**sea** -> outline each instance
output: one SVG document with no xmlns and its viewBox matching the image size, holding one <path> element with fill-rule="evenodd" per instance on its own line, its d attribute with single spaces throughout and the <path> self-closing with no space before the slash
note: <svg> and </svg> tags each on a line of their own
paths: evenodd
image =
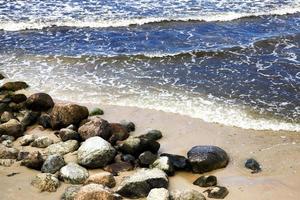
<svg viewBox="0 0 300 200">
<path fill-rule="evenodd" d="M 160 110 L 189 116 L 209 122 L 248 129 L 300 132 L 300 0 L 0 0 L 0 72 L 4 73 L 9 79 L 26 81 L 30 86 L 30 91 L 42 91 L 51 94 L 55 99 L 103 105 L 104 104 L 136 107 Z"/>
</svg>

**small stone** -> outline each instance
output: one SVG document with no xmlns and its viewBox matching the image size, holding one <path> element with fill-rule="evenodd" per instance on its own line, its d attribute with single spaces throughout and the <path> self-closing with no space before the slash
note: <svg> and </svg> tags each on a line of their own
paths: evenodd
<svg viewBox="0 0 300 200">
<path fill-rule="evenodd" d="M 142 152 L 144 153 L 140 154 L 139 159 L 139 164 L 144 167 L 148 167 L 150 165 L 157 159 L 157 155 L 154 154 L 149 151 L 145 151 L 147 152 Z"/>
<path fill-rule="evenodd" d="M 102 115 L 104 114 L 103 110 L 99 108 L 95 108 L 91 110 L 89 114 L 89 116 Z"/>
<path fill-rule="evenodd" d="M 22 137 L 21 138 L 19 141 L 20 145 L 23 146 L 27 146 L 35 140 L 36 136 L 34 135 L 30 135 L 32 134 L 28 135 L 25 135 Z"/>
<path fill-rule="evenodd" d="M 25 166 L 32 169 L 40 170 L 42 165 L 44 161 L 40 152 L 38 151 L 33 151 L 35 152 L 31 152 L 24 158 L 23 159 L 21 162 L 21 166 Z"/>
<path fill-rule="evenodd" d="M 58 133 L 62 141 L 73 140 L 79 140 L 80 138 L 80 137 L 79 133 L 75 131 L 68 128 L 64 128 L 62 129 L 58 132 Z"/>
<path fill-rule="evenodd" d="M 46 111 L 53 107 L 54 105 L 53 98 L 52 100 L 51 96 L 45 93 L 38 93 L 31 95 L 26 101 L 26 107 L 31 110 L 36 111 Z"/>
<path fill-rule="evenodd" d="M 1 135 L 0 140 L 1 141 L 10 140 L 11 141 L 15 141 L 15 137 L 8 135 Z"/>
<path fill-rule="evenodd" d="M 147 200 L 169 200 L 170 196 L 169 198 L 169 191 L 167 189 L 163 188 L 155 188 L 151 190 L 147 197 Z"/>
<path fill-rule="evenodd" d="M 128 138 L 129 136 L 129 132 L 128 134 L 127 129 L 124 128 L 121 124 L 115 123 L 110 123 L 111 130 L 111 134 L 112 134 L 110 138 L 109 137 L 109 142 L 114 145 L 117 141 L 122 141 Z"/>
<path fill-rule="evenodd" d="M 122 161 L 133 164 L 135 163 L 135 157 L 129 154 L 126 154 L 121 156 L 121 161 Z"/>
<path fill-rule="evenodd" d="M 75 200 L 75 198 L 77 194 L 81 187 L 82 186 L 77 185 L 74 185 L 67 187 L 61 198 L 61 200 Z"/>
<path fill-rule="evenodd" d="M 257 173 L 261 171 L 261 169 L 260 165 L 255 159 L 251 158 L 252 159 L 247 159 L 245 163 L 245 167 L 252 170 L 251 174 L 252 173 Z"/>
<path fill-rule="evenodd" d="M 204 195 L 203 195 L 199 192 L 195 190 L 189 189 L 185 190 L 181 190 L 183 191 L 176 190 L 171 192 L 170 195 L 170 199 L 173 200 L 204 200 L 206 199 Z"/>
<path fill-rule="evenodd" d="M 39 173 L 41 174 L 37 174 L 33 180 L 32 179 L 31 185 L 35 187 L 41 192 L 45 191 L 50 192 L 55 192 L 59 186 L 60 185 L 59 181 L 54 175 L 47 173 Z"/>
<path fill-rule="evenodd" d="M 39 112 L 35 112 L 29 111 L 25 113 L 24 117 L 21 121 L 21 124 L 24 126 L 22 127 L 26 127 L 35 124 L 38 119 L 40 115 L 40 113 Z"/>
<path fill-rule="evenodd" d="M 9 135 L 14 137 L 17 138 L 23 135 L 23 127 L 20 122 L 19 123 L 16 119 L 12 119 L 7 122 L 0 125 L 0 135 Z"/>
<path fill-rule="evenodd" d="M 89 177 L 85 182 L 85 184 L 95 183 L 96 184 L 101 184 L 107 187 L 113 188 L 114 186 L 115 188 L 116 182 L 114 177 L 111 173 L 107 172 L 99 172 L 101 173 L 94 174 Z"/>
<path fill-rule="evenodd" d="M 1 123 L 5 123 L 12 119 L 15 119 L 14 115 L 10 112 L 4 111 L 6 112 L 3 112 L 1 116 L 1 121 L 0 119 Z"/>
<path fill-rule="evenodd" d="M 50 115 L 46 114 L 42 114 L 39 118 L 38 120 L 38 124 L 45 128 L 45 129 L 53 127 L 51 125 L 51 120 Z"/>
<path fill-rule="evenodd" d="M 68 153 L 76 151 L 78 149 L 79 145 L 78 141 L 74 140 L 69 140 L 65 142 L 59 142 L 51 145 L 46 148 L 46 150 L 48 153 L 48 155 L 57 154 L 64 155 Z"/>
<path fill-rule="evenodd" d="M 229 192 L 227 188 L 225 187 L 220 186 L 216 186 L 214 187 L 206 190 L 203 192 L 207 192 L 208 193 L 208 197 L 210 198 L 219 199 L 223 199 L 227 196 Z"/>
<path fill-rule="evenodd" d="M 60 176 L 63 181 L 67 183 L 74 184 L 81 184 L 85 182 L 85 181 L 89 176 L 89 174 L 87 170 L 79 165 L 75 163 L 68 163 L 68 164 L 61 168 L 60 171 Z"/>
<path fill-rule="evenodd" d="M 133 170 L 133 166 L 130 163 L 126 162 L 117 162 L 106 166 L 105 168 L 104 166 L 104 170 L 109 172 L 116 176 L 121 172 L 129 171 Z"/>
<path fill-rule="evenodd" d="M 28 158 L 29 153 L 30 152 L 26 151 L 21 150 L 21 152 L 20 150 L 17 157 L 17 161 L 20 161 L 26 158 L 27 156 Z"/>
<path fill-rule="evenodd" d="M 201 187 L 209 187 L 217 185 L 217 178 L 214 176 L 211 175 L 207 176 L 201 176 L 192 183 L 195 185 L 197 185 Z"/>
<path fill-rule="evenodd" d="M 173 176 L 175 174 L 175 170 L 174 167 L 171 162 L 169 158 L 167 157 L 161 157 L 159 158 L 153 162 L 150 166 L 150 168 L 157 168 L 162 170 L 170 176 Z"/>
<path fill-rule="evenodd" d="M 43 136 L 36 138 L 31 144 L 32 147 L 43 148 L 45 148 L 53 144 L 54 142 L 53 140 L 46 136 Z"/>
<path fill-rule="evenodd" d="M 0 73 L 0 80 L 5 79 L 5 76 L 4 75 Z"/>
<path fill-rule="evenodd" d="M 110 189 L 100 184 L 92 184 L 94 183 L 86 185 L 82 187 L 81 187 L 77 194 L 75 198 L 75 200 L 119 200 L 123 198 L 117 194 L 116 194 Z"/>
<path fill-rule="evenodd" d="M 1 143 L 7 147 L 12 147 L 13 146 L 13 142 L 10 140 L 6 140 Z"/>
<path fill-rule="evenodd" d="M 58 154 L 54 154 L 56 155 L 49 155 L 45 161 L 42 166 L 41 171 L 45 173 L 49 173 L 53 174 L 60 170 L 65 164 L 64 157 Z"/>
<path fill-rule="evenodd" d="M 148 131 L 146 134 L 139 136 L 142 138 L 146 138 L 152 140 L 158 140 L 162 138 L 162 134 L 161 131 L 157 130 L 152 130 Z"/>
<path fill-rule="evenodd" d="M 25 89 L 29 87 L 25 82 L 17 81 L 15 82 L 8 82 L 4 84 L 0 87 L 0 90 L 17 91 L 18 90 Z"/>
<path fill-rule="evenodd" d="M 123 120 L 123 121 L 120 122 L 121 125 L 125 128 L 126 128 L 126 129 L 128 133 L 131 132 L 135 131 L 135 124 L 132 122 Z"/>
<path fill-rule="evenodd" d="M 19 151 L 19 150 L 15 148 L 8 147 L 4 146 L 6 145 L 0 144 L 0 159 L 16 159 L 18 155 Z"/>
<path fill-rule="evenodd" d="M 13 159 L 0 159 L 0 166 L 9 167 L 14 164 L 15 160 Z"/>
</svg>

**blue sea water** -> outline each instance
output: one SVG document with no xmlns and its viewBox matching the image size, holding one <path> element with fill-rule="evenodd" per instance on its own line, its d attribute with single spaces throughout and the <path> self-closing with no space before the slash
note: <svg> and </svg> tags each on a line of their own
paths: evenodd
<svg viewBox="0 0 300 200">
<path fill-rule="evenodd" d="M 125 1 L 121 0 L 33 0 L 29 1 L 19 0 L 0 1 L 0 70 L 12 79 L 27 81 L 32 86 L 31 90 L 48 92 L 57 99 L 94 103 L 143 107 L 178 113 L 200 118 L 206 121 L 245 128 L 264 130 L 281 130 L 300 131 L 300 0 L 182 0 L 129 0 Z"/>
</svg>

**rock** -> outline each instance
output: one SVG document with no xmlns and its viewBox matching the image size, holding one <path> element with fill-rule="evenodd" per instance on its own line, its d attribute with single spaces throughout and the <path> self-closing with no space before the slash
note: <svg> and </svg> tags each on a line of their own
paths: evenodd
<svg viewBox="0 0 300 200">
<path fill-rule="evenodd" d="M 13 141 L 9 140 L 6 140 L 1 143 L 7 147 L 12 147 L 13 145 Z"/>
<path fill-rule="evenodd" d="M 65 128 L 75 131 L 78 129 L 72 124 L 67 127 Z"/>
<path fill-rule="evenodd" d="M 121 156 L 121 161 L 122 161 L 133 164 L 135 163 L 135 157 L 129 154 L 126 154 Z"/>
<path fill-rule="evenodd" d="M 114 177 L 111 173 L 105 172 L 99 172 L 101 173 L 94 174 L 89 177 L 85 182 L 85 184 L 95 183 L 96 184 L 101 184 L 107 187 L 113 188 L 114 186 L 115 188 L 116 182 Z"/>
<path fill-rule="evenodd" d="M 1 141 L 9 140 L 14 141 L 15 141 L 15 137 L 8 135 L 1 135 L 0 140 Z"/>
<path fill-rule="evenodd" d="M 45 148 L 53 144 L 54 142 L 53 140 L 46 136 L 43 136 L 36 138 L 31 144 L 32 147 L 43 148 Z"/>
<path fill-rule="evenodd" d="M 16 104 L 18 103 L 10 102 L 12 103 L 8 103 L 10 104 L 8 105 L 11 111 L 18 112 L 25 109 L 25 103 L 24 102 L 20 103 Z"/>
<path fill-rule="evenodd" d="M 4 103 L 0 102 L 0 113 L 2 113 L 6 111 L 7 111 L 11 112 L 12 110 L 9 106 L 9 104 L 8 103 Z"/>
<path fill-rule="evenodd" d="M 80 138 L 80 137 L 79 133 L 75 131 L 68 128 L 62 128 L 64 129 L 60 129 L 60 131 L 58 133 L 62 141 L 73 140 L 79 140 Z"/>
<path fill-rule="evenodd" d="M 152 140 L 158 140 L 162 138 L 162 134 L 161 131 L 157 130 L 152 130 L 148 131 L 146 134 L 139 136 L 142 138 L 146 138 Z"/>
<path fill-rule="evenodd" d="M 166 175 L 173 176 L 175 174 L 175 170 L 174 167 L 171 162 L 169 158 L 167 157 L 161 157 L 159 158 L 153 162 L 150 166 L 150 168 L 156 168 L 160 169 L 166 173 L 168 174 Z"/>
<path fill-rule="evenodd" d="M 89 114 L 89 116 L 102 115 L 104 114 L 103 110 L 99 108 L 95 108 L 91 110 Z"/>
<path fill-rule="evenodd" d="M 116 150 L 111 146 L 112 145 L 100 137 L 95 136 L 97 137 L 92 137 L 88 139 L 84 142 L 82 144 L 78 150 L 78 163 L 84 166 L 86 166 L 92 168 L 100 168 L 105 166 L 113 160 L 116 154 Z"/>
<path fill-rule="evenodd" d="M 68 164 L 61 168 L 60 171 L 60 177 L 64 182 L 72 184 L 81 184 L 85 182 L 85 181 L 89 176 L 89 174 L 87 170 L 79 165 L 75 163 L 68 163 Z"/>
<path fill-rule="evenodd" d="M 4 90 L 15 91 L 28 88 L 29 87 L 25 82 L 17 81 L 15 82 L 8 82 L 4 84 L 0 87 L 0 90 Z"/>
<path fill-rule="evenodd" d="M 140 154 L 139 159 L 139 164 L 144 167 L 148 167 L 150 165 L 157 159 L 157 155 L 154 154 L 149 151 L 145 151 L 147 152 L 142 152 L 144 153 Z"/>
<path fill-rule="evenodd" d="M 61 200 L 74 200 L 76 195 L 77 195 L 78 192 L 81 187 L 82 186 L 77 185 L 73 185 L 68 187 L 67 187 L 61 198 Z"/>
<path fill-rule="evenodd" d="M 13 159 L 0 159 L 0 166 L 9 167 L 14 164 L 15 160 Z"/>
<path fill-rule="evenodd" d="M 77 194 L 75 198 L 75 200 L 118 200 L 122 199 L 119 195 L 114 193 L 113 191 L 106 187 L 102 185 L 98 184 L 92 184 L 94 183 L 86 185 L 82 187 L 81 187 Z"/>
<path fill-rule="evenodd" d="M 21 125 L 22 123 L 23 127 L 26 127 L 35 124 L 38 119 L 40 115 L 40 113 L 39 112 L 35 112 L 29 111 L 24 115 L 24 117 L 21 121 Z"/>
<path fill-rule="evenodd" d="M 1 121 L 0 119 L 1 123 L 5 123 L 11 120 L 11 119 L 15 119 L 14 115 L 10 112 L 5 111 L 5 113 L 4 111 L 2 115 L 1 116 Z"/>
<path fill-rule="evenodd" d="M 9 135 L 14 137 L 17 138 L 23 135 L 23 127 L 20 122 L 19 123 L 16 119 L 12 119 L 7 122 L 0 125 L 0 135 Z"/>
<path fill-rule="evenodd" d="M 217 178 L 215 176 L 211 175 L 206 175 L 208 176 L 201 176 L 193 182 L 193 184 L 201 187 L 209 187 L 217 185 Z"/>
<path fill-rule="evenodd" d="M 125 178 L 121 183 L 116 192 L 125 197 L 132 198 L 142 198 L 147 196 L 151 189 L 156 188 L 167 188 L 168 186 L 168 178 L 166 174 L 161 170 L 156 168 L 152 169 L 141 169 L 129 177 Z"/>
<path fill-rule="evenodd" d="M 245 167 L 252 170 L 251 174 L 252 173 L 257 173 L 261 171 L 261 169 L 260 165 L 255 159 L 251 158 L 249 159 L 247 159 L 245 163 Z"/>
<path fill-rule="evenodd" d="M 16 159 L 18 155 L 19 151 L 18 149 L 14 148 L 6 147 L 5 145 L 1 144 L 0 145 L 0 159 Z"/>
<path fill-rule="evenodd" d="M 89 113 L 88 114 L 88 110 L 85 106 L 81 106 L 76 104 L 72 104 L 68 103 L 70 104 L 55 104 L 50 115 L 51 119 L 52 128 L 56 130 L 57 129 L 65 128 L 66 127 L 72 124 L 76 124 L 75 125 L 79 124 L 82 120 L 87 118 Z"/>
<path fill-rule="evenodd" d="M 165 153 L 164 153 L 159 156 L 164 156 L 168 157 L 176 170 L 189 170 L 190 166 L 189 167 L 188 159 L 186 157 L 179 155 L 177 155 L 171 154 Z"/>
<path fill-rule="evenodd" d="M 110 138 L 109 137 L 109 142 L 114 145 L 117 141 L 122 141 L 128 138 L 129 137 L 129 133 L 127 131 L 121 124 L 116 123 L 112 123 L 110 124 L 111 130 L 111 134 L 112 134 Z"/>
<path fill-rule="evenodd" d="M 105 120 L 99 117 L 93 117 L 90 119 L 91 120 L 79 127 L 78 131 L 82 139 L 86 140 L 87 139 L 91 137 L 97 136 L 101 137 L 106 140 L 107 140 L 110 138 L 111 134 L 111 128 L 109 123 Z"/>
<path fill-rule="evenodd" d="M 40 152 L 38 151 L 32 151 L 34 152 L 30 152 L 21 162 L 21 166 L 25 166 L 32 169 L 40 170 L 42 166 L 44 161 Z"/>
<path fill-rule="evenodd" d="M 51 145 L 46 148 L 46 151 L 48 152 L 48 156 L 49 155 L 57 154 L 64 155 L 68 153 L 76 151 L 78 149 L 79 145 L 78 141 L 74 140 L 69 140 L 65 142 L 59 142 Z"/>
<path fill-rule="evenodd" d="M 35 187 L 41 192 L 45 191 L 50 192 L 55 192 L 59 186 L 60 185 L 59 181 L 54 175 L 47 173 L 39 173 L 41 174 L 37 174 L 33 180 L 32 179 L 31 185 Z"/>
<path fill-rule="evenodd" d="M 11 101 L 17 104 L 21 103 L 26 101 L 27 99 L 26 95 L 22 94 L 14 94 L 9 97 L 11 97 Z"/>
<path fill-rule="evenodd" d="M 225 187 L 219 186 L 215 186 L 215 187 L 205 190 L 204 193 L 207 192 L 208 194 L 208 198 L 220 199 L 224 199 L 229 193 L 228 189 Z"/>
<path fill-rule="evenodd" d="M 41 171 L 45 173 L 49 173 L 53 174 L 60 170 L 65 164 L 64 157 L 58 154 L 53 154 L 55 155 L 49 155 L 45 161 L 42 166 Z"/>
<path fill-rule="evenodd" d="M 52 108 L 54 105 L 53 98 L 52 100 L 51 96 L 45 93 L 36 93 L 32 95 L 26 100 L 26 106 L 29 110 L 38 111 L 46 111 Z"/>
<path fill-rule="evenodd" d="M 170 193 L 170 199 L 173 200 L 204 200 L 206 199 L 204 195 L 203 195 L 199 192 L 195 190 L 189 189 L 181 191 L 177 190 L 173 191 Z"/>
<path fill-rule="evenodd" d="M 23 146 L 27 146 L 31 143 L 36 139 L 36 136 L 34 135 L 29 134 L 31 135 L 25 135 L 22 137 L 21 138 L 19 141 L 20 145 Z"/>
<path fill-rule="evenodd" d="M 163 188 L 155 188 L 151 190 L 147 197 L 147 200 L 169 200 L 170 196 L 169 198 L 169 191 L 167 189 Z"/>
<path fill-rule="evenodd" d="M 126 129 L 128 133 L 131 132 L 135 131 L 135 124 L 132 122 L 126 121 L 124 120 L 119 123 Z"/>
<path fill-rule="evenodd" d="M 45 128 L 50 128 L 52 127 L 51 123 L 51 119 L 50 115 L 46 114 L 42 114 L 39 118 L 38 120 L 38 124 L 44 127 Z"/>
<path fill-rule="evenodd" d="M 29 153 L 30 152 L 26 151 L 21 150 L 21 152 L 20 150 L 17 157 L 17 161 L 20 161 L 28 157 Z"/>
<path fill-rule="evenodd" d="M 0 73 L 0 80 L 5 79 L 5 76 Z"/>
<path fill-rule="evenodd" d="M 229 161 L 229 158 L 226 152 L 222 149 L 218 147 L 214 146 L 194 146 L 188 153 L 188 159 L 192 167 L 193 172 L 196 173 L 203 173 L 211 171 L 217 169 L 226 167 Z"/>
<path fill-rule="evenodd" d="M 133 168 L 132 164 L 131 164 L 127 162 L 117 162 L 106 166 L 104 169 L 104 170 L 109 172 L 116 176 L 121 172 L 123 172 L 133 170 Z"/>
</svg>

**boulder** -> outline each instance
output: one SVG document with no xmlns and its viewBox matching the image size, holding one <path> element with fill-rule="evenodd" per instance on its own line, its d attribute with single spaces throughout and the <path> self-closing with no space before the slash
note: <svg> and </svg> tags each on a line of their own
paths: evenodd
<svg viewBox="0 0 300 200">
<path fill-rule="evenodd" d="M 46 136 L 43 136 L 36 138 L 31 144 L 32 147 L 43 148 L 45 148 L 53 144 L 54 142 L 53 140 Z"/>
<path fill-rule="evenodd" d="M 0 159 L 16 159 L 18 155 L 19 151 L 18 149 L 14 148 L 6 147 L 5 145 L 1 144 L 0 145 Z"/>
<path fill-rule="evenodd" d="M 72 185 L 68 187 L 67 187 L 65 191 L 61 197 L 61 200 L 74 200 L 79 190 L 80 190 L 81 186 L 77 185 Z"/>
<path fill-rule="evenodd" d="M 18 104 L 26 101 L 27 99 L 26 95 L 22 94 L 14 94 L 10 96 L 12 102 L 17 103 Z"/>
<path fill-rule="evenodd" d="M 25 135 L 22 137 L 21 138 L 19 141 L 20 145 L 23 146 L 27 146 L 31 144 L 29 143 L 32 143 L 36 138 L 36 136 L 31 134 L 27 134 L 29 135 Z"/>
<path fill-rule="evenodd" d="M 122 141 L 128 138 L 129 136 L 129 134 L 126 128 L 124 128 L 121 124 L 115 123 L 110 123 L 111 130 L 111 134 L 112 134 L 110 138 L 109 137 L 109 142 L 114 145 L 117 141 Z"/>
<path fill-rule="evenodd" d="M 39 173 L 41 174 L 37 174 L 33 180 L 31 181 L 31 185 L 35 187 L 41 192 L 45 191 L 50 192 L 55 192 L 59 186 L 60 185 L 59 181 L 54 175 L 47 173 Z"/>
<path fill-rule="evenodd" d="M 27 83 L 21 81 L 17 81 L 15 82 L 8 82 L 4 84 L 0 87 L 0 90 L 17 91 L 18 90 L 25 89 L 29 87 L 27 84 Z"/>
<path fill-rule="evenodd" d="M 147 197 L 147 200 L 169 200 L 170 196 L 169 198 L 169 191 L 167 189 L 163 188 L 155 188 L 151 190 Z"/>
<path fill-rule="evenodd" d="M 0 135 L 9 135 L 14 137 L 17 138 L 23 135 L 23 127 L 20 122 L 15 119 L 12 119 L 7 122 L 0 125 Z"/>
<path fill-rule="evenodd" d="M 34 151 L 32 152 L 31 152 L 25 156 L 25 157 L 21 162 L 21 166 L 25 166 L 32 169 L 41 170 L 41 168 L 43 164 L 44 161 L 42 156 L 40 152 L 38 151 Z"/>
<path fill-rule="evenodd" d="M 156 168 L 152 169 L 141 169 L 129 177 L 125 178 L 121 183 L 116 192 L 125 197 L 132 198 L 141 198 L 146 197 L 153 188 L 167 188 L 168 186 L 168 178 L 166 174 L 162 170 Z"/>
<path fill-rule="evenodd" d="M 119 200 L 123 198 L 117 194 L 116 194 L 110 189 L 100 184 L 96 184 L 92 183 L 84 186 L 80 188 L 76 196 L 75 195 L 75 200 Z"/>
<path fill-rule="evenodd" d="M 171 162 L 169 158 L 170 157 L 162 156 L 164 157 L 160 157 L 156 160 L 150 165 L 150 168 L 156 168 L 160 169 L 166 173 L 168 174 L 166 175 L 173 176 L 175 174 L 175 170 L 174 167 Z"/>
<path fill-rule="evenodd" d="M 96 184 L 101 184 L 107 187 L 113 188 L 114 186 L 115 188 L 116 182 L 114 177 L 111 173 L 107 172 L 101 172 L 94 174 L 89 177 L 85 182 L 85 184 L 95 183 Z"/>
<path fill-rule="evenodd" d="M 164 156 L 168 157 L 176 170 L 189 170 L 190 166 L 188 162 L 188 159 L 186 157 L 179 155 L 170 154 L 166 153 L 164 153 L 159 156 Z"/>
<path fill-rule="evenodd" d="M 79 133 L 71 129 L 67 128 L 62 128 L 64 129 L 60 129 L 60 132 L 59 130 L 58 134 L 62 141 L 73 140 L 79 140 L 80 138 L 80 137 Z"/>
<path fill-rule="evenodd" d="M 203 173 L 211 171 L 217 169 L 226 167 L 229 161 L 229 158 L 226 152 L 222 149 L 216 146 L 194 146 L 188 153 L 188 159 L 191 165 L 193 173 Z"/>
<path fill-rule="evenodd" d="M 13 114 L 13 113 L 5 111 L 5 112 L 2 113 L 0 121 L 2 122 L 0 123 L 5 123 L 11 120 L 11 119 L 15 119 L 14 115 Z"/>
<path fill-rule="evenodd" d="M 68 163 L 68 164 L 61 168 L 59 173 L 60 177 L 64 182 L 72 184 L 81 184 L 85 182 L 85 181 L 89 176 L 89 174 L 87 170 L 79 165 L 75 163 Z"/>
<path fill-rule="evenodd" d="M 45 128 L 52 128 L 51 121 L 51 119 L 50 115 L 44 113 L 44 114 L 41 115 L 38 120 L 38 124 Z"/>
<path fill-rule="evenodd" d="M 53 98 L 52 100 L 51 96 L 45 93 L 36 93 L 28 97 L 28 99 L 26 101 L 26 106 L 29 110 L 38 111 L 46 111 L 52 108 L 54 105 Z"/>
<path fill-rule="evenodd" d="M 90 168 L 100 168 L 105 166 L 113 160 L 116 154 L 116 150 L 111 146 L 112 145 L 100 137 L 95 136 L 97 137 L 92 137 L 88 139 L 84 142 L 82 144 L 78 150 L 78 163 L 84 166 L 86 166 Z"/>
<path fill-rule="evenodd" d="M 102 109 L 98 108 L 94 108 L 89 112 L 89 116 L 102 115 L 104 114 L 104 111 Z"/>
<path fill-rule="evenodd" d="M 193 182 L 193 184 L 201 187 L 209 187 L 217 185 L 217 178 L 215 176 L 211 175 L 207 175 L 205 176 L 201 176 Z"/>
<path fill-rule="evenodd" d="M 46 148 L 46 150 L 48 153 L 48 155 L 57 154 L 64 155 L 68 153 L 76 151 L 78 149 L 79 145 L 78 141 L 74 140 L 69 140 L 65 142 L 59 142 L 51 145 Z"/>
<path fill-rule="evenodd" d="M 131 164 L 127 162 L 117 162 L 106 166 L 105 168 L 104 166 L 104 170 L 109 172 L 116 176 L 119 175 L 120 172 L 123 172 L 133 170 L 133 168 L 132 164 Z"/>
<path fill-rule="evenodd" d="M 171 192 L 170 195 L 170 200 L 206 200 L 205 196 L 203 195 L 199 192 L 195 190 L 189 189 L 185 190 L 181 190 L 183 191 L 176 190 Z"/>
<path fill-rule="evenodd" d="M 261 169 L 260 165 L 255 159 L 251 158 L 249 160 L 248 158 L 245 162 L 245 167 L 251 170 L 253 171 L 250 173 L 257 173 L 261 171 Z"/>
<path fill-rule="evenodd" d="M 111 134 L 111 128 L 109 123 L 105 120 L 99 117 L 95 117 L 97 116 L 90 118 L 88 122 L 79 127 L 78 131 L 82 139 L 86 140 L 87 139 L 91 137 L 97 136 L 101 137 L 106 140 L 107 140 L 110 138 Z"/>
<path fill-rule="evenodd" d="M 135 124 L 134 123 L 129 121 L 124 120 L 119 123 L 126 129 L 128 133 L 131 132 L 135 131 Z"/>
<path fill-rule="evenodd" d="M 225 187 L 220 186 L 216 186 L 212 188 L 210 188 L 204 191 L 204 193 L 208 193 L 208 198 L 220 199 L 224 199 L 229 193 L 228 189 Z"/>
<path fill-rule="evenodd" d="M 41 171 L 45 173 L 49 173 L 53 174 L 60 170 L 65 164 L 64 157 L 58 154 L 53 154 L 55 155 L 49 155 L 45 161 L 42 166 Z"/>
<path fill-rule="evenodd" d="M 72 124 L 78 125 L 80 122 L 88 117 L 88 110 L 85 106 L 81 106 L 76 104 L 67 103 L 69 104 L 55 104 L 50 115 L 51 119 L 52 128 L 56 130 L 57 129 L 65 128 L 66 127 Z"/>
<path fill-rule="evenodd" d="M 28 157 L 28 156 L 30 152 L 24 150 L 20 150 L 22 151 L 19 151 L 17 158 L 17 161 L 20 161 Z"/>
<path fill-rule="evenodd" d="M 147 152 L 142 152 L 144 153 L 140 154 L 139 159 L 139 164 L 143 167 L 147 167 L 153 163 L 157 158 L 157 155 L 156 155 L 149 151 L 145 151 Z"/>
<path fill-rule="evenodd" d="M 0 166 L 7 167 L 9 167 L 15 163 L 15 160 L 13 159 L 0 159 Z"/>
<path fill-rule="evenodd" d="M 152 140 L 158 140 L 162 138 L 162 134 L 161 131 L 157 130 L 152 130 L 148 131 L 146 134 L 139 136 L 142 138 L 144 138 Z"/>
<path fill-rule="evenodd" d="M 24 126 L 22 127 L 26 127 L 35 124 L 38 119 L 40 115 L 40 113 L 39 112 L 35 112 L 29 111 L 25 113 L 24 117 L 21 121 L 21 124 Z"/>
</svg>

